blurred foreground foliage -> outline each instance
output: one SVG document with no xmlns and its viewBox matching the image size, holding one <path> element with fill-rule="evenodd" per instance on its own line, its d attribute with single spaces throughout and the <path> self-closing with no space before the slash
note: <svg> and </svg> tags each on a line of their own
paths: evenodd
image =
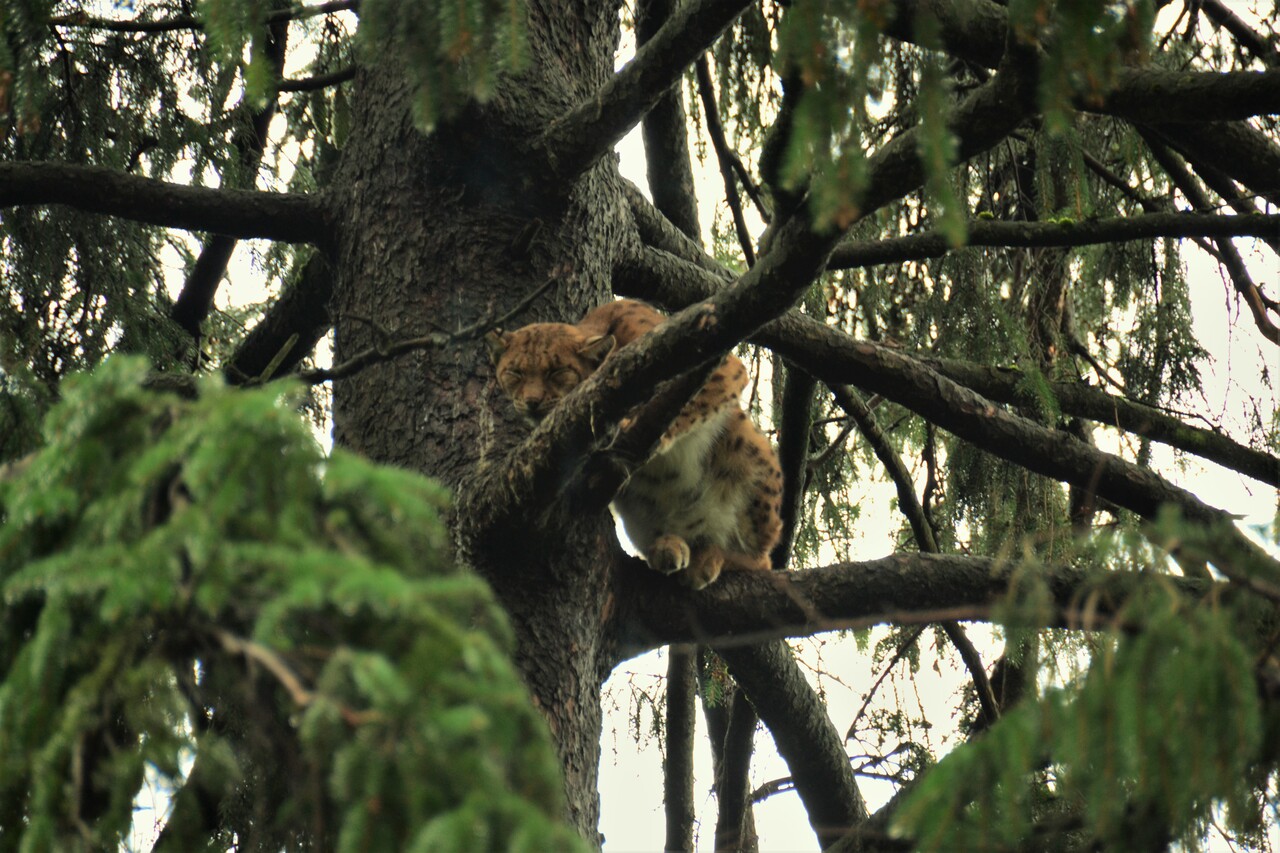
<svg viewBox="0 0 1280 853">
<path fill-rule="evenodd" d="M 114 356 L 93 373 L 73 377 L 44 421 L 42 448 L 3 470 L 0 489 L 0 850 L 117 849 L 129 840 L 140 790 L 173 807 L 156 849 L 574 849 L 582 843 L 562 823 L 562 783 L 548 734 L 508 659 L 513 637 L 486 584 L 449 562 L 443 518 L 447 496 L 437 484 L 406 472 L 373 465 L 339 449 L 326 456 L 280 386 L 245 392 L 204 381 L 195 401 L 146 390 L 147 362 Z"/>
</svg>

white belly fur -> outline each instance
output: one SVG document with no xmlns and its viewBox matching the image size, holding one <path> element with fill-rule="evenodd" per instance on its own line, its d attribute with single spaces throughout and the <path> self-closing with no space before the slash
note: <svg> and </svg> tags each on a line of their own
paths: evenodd
<svg viewBox="0 0 1280 853">
<path fill-rule="evenodd" d="M 614 506 L 631 541 L 644 553 L 658 536 L 669 534 L 678 535 L 691 545 L 715 544 L 730 550 L 744 550 L 740 533 L 749 493 L 743 483 L 712 478 L 708 475 L 706 461 L 711 449 L 723 433 L 730 410 L 724 410 L 715 417 L 682 434 L 664 451 L 657 454 L 636 471 L 615 500 Z"/>
</svg>

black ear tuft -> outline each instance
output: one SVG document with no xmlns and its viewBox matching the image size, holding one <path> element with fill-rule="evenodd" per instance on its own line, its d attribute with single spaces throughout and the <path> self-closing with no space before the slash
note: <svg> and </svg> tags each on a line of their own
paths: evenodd
<svg viewBox="0 0 1280 853">
<path fill-rule="evenodd" d="M 590 337 L 579 350 L 579 355 L 586 360 L 598 365 L 613 351 L 616 345 L 616 340 L 613 335 L 602 335 Z"/>
<path fill-rule="evenodd" d="M 484 340 L 488 349 L 491 361 L 495 366 L 503 354 L 506 350 L 510 337 L 510 333 L 505 332 L 500 329 L 494 329 L 485 334 Z"/>
</svg>

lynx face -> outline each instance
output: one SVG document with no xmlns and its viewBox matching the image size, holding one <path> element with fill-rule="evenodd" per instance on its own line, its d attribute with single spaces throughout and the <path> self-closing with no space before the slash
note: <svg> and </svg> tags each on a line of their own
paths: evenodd
<svg viewBox="0 0 1280 853">
<path fill-rule="evenodd" d="M 513 332 L 493 331 L 485 337 L 500 386 L 512 400 L 517 412 L 533 423 L 538 423 L 568 393 L 599 367 L 604 358 L 614 349 L 615 341 L 612 335 L 588 335 L 572 325 L 556 323 L 540 323 L 527 326 Z"/>
</svg>

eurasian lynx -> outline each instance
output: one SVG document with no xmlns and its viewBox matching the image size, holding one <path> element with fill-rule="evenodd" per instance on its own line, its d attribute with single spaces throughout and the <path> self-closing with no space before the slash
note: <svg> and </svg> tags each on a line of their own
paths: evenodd
<svg viewBox="0 0 1280 853">
<path fill-rule="evenodd" d="M 613 502 L 628 536 L 652 568 L 664 573 L 682 572 L 682 581 L 698 590 L 715 581 L 722 569 L 770 569 L 769 553 L 780 537 L 781 470 L 772 446 L 739 405 L 738 399 L 748 380 L 744 365 L 730 354 L 668 428 L 653 456 L 635 471 Z M 539 322 L 508 333 L 496 330 L 486 337 L 499 383 L 524 417 L 535 423 L 619 347 L 628 344 L 659 325 L 666 318 L 645 303 L 621 299 L 590 311 L 578 325 Z"/>
</svg>

